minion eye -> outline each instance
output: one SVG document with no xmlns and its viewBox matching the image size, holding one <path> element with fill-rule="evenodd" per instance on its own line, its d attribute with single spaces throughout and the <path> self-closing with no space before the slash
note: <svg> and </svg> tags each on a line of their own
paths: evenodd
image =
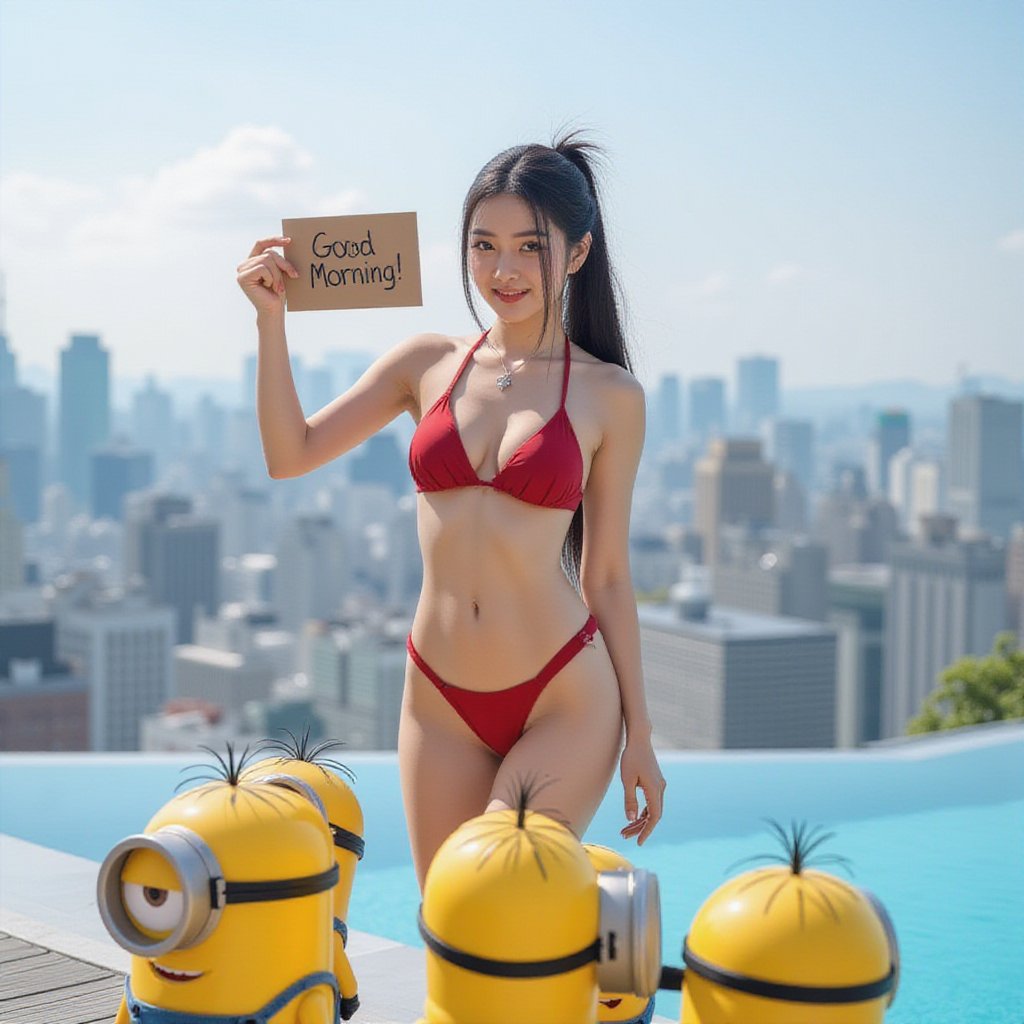
<svg viewBox="0 0 1024 1024">
<path fill-rule="evenodd" d="M 180 921 L 184 908 L 183 894 L 179 891 L 131 883 L 122 883 L 124 907 L 137 926 L 147 931 L 168 932 L 174 929 Z"/>
</svg>

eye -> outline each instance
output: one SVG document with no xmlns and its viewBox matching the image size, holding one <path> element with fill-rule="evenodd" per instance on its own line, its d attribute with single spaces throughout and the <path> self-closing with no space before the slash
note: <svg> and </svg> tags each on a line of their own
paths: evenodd
<svg viewBox="0 0 1024 1024">
<path fill-rule="evenodd" d="M 478 240 L 473 243 L 471 247 L 475 249 L 479 249 L 482 251 L 488 251 L 483 248 L 485 245 L 488 249 L 492 248 L 491 243 L 485 240 Z"/>
<path fill-rule="evenodd" d="M 131 883 L 122 883 L 122 889 L 124 906 L 132 920 L 142 929 L 157 932 L 170 932 L 180 922 L 184 905 L 183 894 L 179 891 Z"/>
<path fill-rule="evenodd" d="M 544 248 L 540 241 L 531 241 L 524 243 L 522 248 L 528 252 L 539 252 Z"/>
</svg>

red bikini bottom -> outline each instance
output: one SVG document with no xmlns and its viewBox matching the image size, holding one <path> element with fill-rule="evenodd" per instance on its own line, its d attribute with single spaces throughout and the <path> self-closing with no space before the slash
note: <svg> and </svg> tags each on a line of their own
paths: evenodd
<svg viewBox="0 0 1024 1024">
<path fill-rule="evenodd" d="M 410 632 L 406 644 L 408 652 L 413 661 L 481 740 L 498 755 L 505 756 L 522 734 L 531 710 L 547 683 L 587 645 L 592 643 L 598 629 L 596 618 L 591 614 L 583 627 L 549 660 L 535 677 L 516 685 L 495 691 L 477 691 L 454 686 L 441 679 L 416 650 Z"/>
</svg>

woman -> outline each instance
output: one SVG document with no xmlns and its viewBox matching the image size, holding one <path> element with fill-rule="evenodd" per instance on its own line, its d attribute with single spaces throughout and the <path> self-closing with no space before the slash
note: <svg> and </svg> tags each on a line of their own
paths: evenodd
<svg viewBox="0 0 1024 1024">
<path fill-rule="evenodd" d="M 409 451 L 418 497 L 418 528 L 424 564 L 423 587 L 408 641 L 409 656 L 399 734 L 399 763 L 412 853 L 421 890 L 432 855 L 457 825 L 481 812 L 510 806 L 518 786 L 531 779 L 541 792 L 535 803 L 582 835 L 607 789 L 626 732 L 620 763 L 627 821 L 621 835 L 645 841 L 661 816 L 664 781 L 654 754 L 642 683 L 638 620 L 628 561 L 628 519 L 644 431 L 644 395 L 628 363 L 590 159 L 593 147 L 571 134 L 551 146 L 517 146 L 498 155 L 480 171 L 465 200 L 462 231 L 463 285 L 478 325 L 469 279 L 496 316 L 490 328 L 470 337 L 416 334 L 379 358 L 351 389 L 306 420 L 293 385 L 284 332 L 284 278 L 297 273 L 280 251 L 290 240 L 280 236 L 258 241 L 237 274 L 239 283 L 256 308 L 259 337 L 257 408 L 266 463 L 273 479 L 302 475 L 349 450 L 408 410 L 418 425 Z M 638 815 L 637 788 L 647 803 Z"/>
</svg>

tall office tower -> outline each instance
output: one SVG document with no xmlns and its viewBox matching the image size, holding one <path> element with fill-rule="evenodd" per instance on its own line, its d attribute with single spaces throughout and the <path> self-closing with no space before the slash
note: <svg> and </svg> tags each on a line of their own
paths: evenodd
<svg viewBox="0 0 1024 1024">
<path fill-rule="evenodd" d="M 348 562 L 343 533 L 332 519 L 325 515 L 300 513 L 282 530 L 277 550 L 277 572 L 275 580 L 276 611 L 283 627 L 299 633 L 308 619 L 328 619 L 336 614 L 349 584 Z"/>
<path fill-rule="evenodd" d="M 855 747 L 882 737 L 882 697 L 885 608 L 891 569 L 886 565 L 834 567 L 829 573 L 829 602 L 828 620 L 837 630 L 836 710 L 836 746 L 844 748 Z"/>
<path fill-rule="evenodd" d="M 227 427 L 227 416 L 225 408 L 208 394 L 203 393 L 196 402 L 193 418 L 193 450 L 208 453 L 212 458 L 211 464 L 214 469 L 219 468 L 224 455 Z"/>
<path fill-rule="evenodd" d="M 805 495 L 810 496 L 815 486 L 814 425 L 810 420 L 775 418 L 770 425 L 770 457 L 778 469 L 790 472 L 798 479 Z"/>
<path fill-rule="evenodd" d="M 214 475 L 207 493 L 209 514 L 220 522 L 222 555 L 240 557 L 248 553 L 269 551 L 274 543 L 274 532 L 271 517 L 270 494 L 266 487 L 252 487 L 248 485 L 244 474 L 238 470 L 224 470 Z"/>
<path fill-rule="evenodd" d="M 910 443 L 910 420 L 907 411 L 899 409 L 888 409 L 878 414 L 873 432 L 869 441 L 868 468 L 868 484 L 872 494 L 884 496 L 889 495 L 889 462 L 893 455 Z"/>
<path fill-rule="evenodd" d="M 726 430 L 725 389 L 725 381 L 720 378 L 692 378 L 689 387 L 689 432 L 702 450 L 710 438 L 724 435 Z"/>
<path fill-rule="evenodd" d="M 680 584 L 668 605 L 639 605 L 643 675 L 657 741 L 674 747 L 701 749 L 833 747 L 835 740 L 835 671 L 836 639 L 833 627 L 801 619 L 778 618 L 727 608 L 710 607 L 707 598 Z"/>
<path fill-rule="evenodd" d="M 140 448 L 153 453 L 153 471 L 156 479 L 160 480 L 177 450 L 176 425 L 172 398 L 169 392 L 160 389 L 151 374 L 147 377 L 146 386 L 134 395 L 131 418 L 133 442 Z"/>
<path fill-rule="evenodd" d="M 395 435 L 388 430 L 371 436 L 347 458 L 349 478 L 353 484 L 378 484 L 386 486 L 396 498 L 410 491 L 410 480 L 407 457 L 403 455 Z"/>
<path fill-rule="evenodd" d="M 828 547 L 830 565 L 883 563 L 888 561 L 890 546 L 899 535 L 899 524 L 896 512 L 886 499 L 877 497 L 867 499 L 852 497 L 852 491 L 839 489 L 822 496 L 817 504 L 812 525 L 812 535 Z"/>
<path fill-rule="evenodd" d="M 299 393 L 300 403 L 307 418 L 329 404 L 336 396 L 333 384 L 333 374 L 330 368 L 326 366 L 308 367 L 305 371 L 302 389 Z"/>
<path fill-rule="evenodd" d="M 774 520 L 774 467 L 761 459 L 761 441 L 735 438 L 716 438 L 711 441 L 709 454 L 698 461 L 695 473 L 695 525 L 703 537 L 706 564 L 713 565 L 717 557 L 717 536 L 719 528 L 726 524 L 746 524 L 756 529 L 771 526 Z"/>
<path fill-rule="evenodd" d="M 1017 523 L 1013 528 L 1006 552 L 1006 584 L 1008 604 L 1007 613 L 1008 628 L 1017 630 L 1019 644 L 1024 646 L 1024 523 Z"/>
<path fill-rule="evenodd" d="M 386 598 L 389 608 L 399 614 L 412 613 L 422 587 L 423 567 L 417 532 L 416 500 L 414 495 L 407 495 L 399 499 L 397 508 L 388 528 L 388 555 L 387 562 L 389 573 L 387 581 Z"/>
<path fill-rule="evenodd" d="M 985 535 L 969 539 L 958 539 L 956 517 L 938 515 L 924 518 L 924 536 L 920 542 L 894 542 L 891 555 L 891 579 L 887 595 L 885 615 L 885 668 L 883 686 L 883 736 L 891 737 L 903 734 L 909 720 L 919 713 L 923 701 L 938 684 L 941 671 L 963 656 L 989 654 L 996 635 L 1006 628 L 1006 545 Z"/>
<path fill-rule="evenodd" d="M 225 447 L 223 461 L 223 465 L 226 469 L 240 471 L 250 486 L 266 486 L 270 478 L 263 451 L 259 426 L 254 407 L 234 409 L 227 414 Z"/>
<path fill-rule="evenodd" d="M 808 504 L 805 492 L 799 481 L 791 472 L 780 470 L 774 474 L 774 520 L 777 527 L 792 533 L 806 532 L 808 519 Z"/>
<path fill-rule="evenodd" d="M 40 514 L 40 503 L 48 443 L 46 396 L 14 383 L 7 386 L 0 385 L 0 456 L 8 461 L 12 507 L 22 524 L 38 522 Z"/>
<path fill-rule="evenodd" d="M 778 414 L 779 407 L 778 359 L 759 355 L 738 359 L 737 394 L 733 433 L 747 435 L 757 435 L 762 421 Z"/>
<path fill-rule="evenodd" d="M 910 445 L 895 454 L 890 461 L 889 478 L 889 499 L 899 518 L 901 530 L 908 535 L 918 535 L 920 531 L 920 516 L 938 513 L 943 504 L 942 491 L 942 467 L 939 462 L 921 456 Z"/>
<path fill-rule="evenodd" d="M 17 589 L 23 585 L 25 568 L 23 532 L 23 528 L 12 506 L 9 482 L 9 472 L 7 460 L 0 456 L 0 592 Z"/>
<path fill-rule="evenodd" d="M 140 492 L 127 494 L 124 500 L 125 520 L 125 579 L 130 583 L 135 576 L 141 577 L 154 602 L 174 607 L 177 615 L 175 643 L 190 643 L 193 638 L 195 612 L 198 606 L 208 614 L 214 614 L 219 604 L 219 526 L 215 520 L 193 514 L 191 499 L 158 493 Z"/>
<path fill-rule="evenodd" d="M 851 499 L 866 499 L 868 494 L 867 482 L 864 467 L 860 464 L 837 461 L 832 464 L 830 473 L 831 477 L 829 488 L 830 492 Z"/>
<path fill-rule="evenodd" d="M 58 656 L 69 664 L 76 674 L 86 679 L 89 686 L 90 750 L 136 750 L 140 748 L 140 719 L 154 712 L 173 695 L 172 647 L 175 642 L 175 611 L 171 608 L 153 606 L 147 596 L 139 590 L 85 590 L 68 600 L 58 615 Z"/>
<path fill-rule="evenodd" d="M 827 614 L 827 583 L 828 561 L 826 547 L 803 536 L 786 535 L 777 530 L 753 530 L 745 526 L 721 526 L 719 536 L 719 557 L 712 568 L 712 595 L 716 604 L 738 608 L 773 616 L 796 617 L 825 622 Z"/>
<path fill-rule="evenodd" d="M 680 380 L 677 374 L 666 374 L 661 376 L 654 399 L 653 420 L 649 425 L 652 443 L 652 450 L 658 450 L 665 446 L 677 443 L 682 438 L 682 409 Z"/>
<path fill-rule="evenodd" d="M 375 358 L 373 354 L 365 351 L 334 350 L 326 353 L 323 357 L 325 365 L 329 368 L 332 374 L 333 389 L 336 394 L 340 394 L 349 389 L 371 365 Z"/>
<path fill-rule="evenodd" d="M 88 686 L 85 680 L 76 676 L 56 657 L 54 622 L 51 617 L 0 613 L 0 751 L 36 751 L 89 750 Z"/>
<path fill-rule="evenodd" d="M 153 458 L 151 452 L 134 447 L 124 437 L 116 437 L 113 441 L 95 451 L 91 457 L 90 488 L 91 499 L 90 514 L 94 519 L 105 517 L 121 522 L 124 517 L 123 500 L 128 493 L 147 489 L 153 483 Z"/>
<path fill-rule="evenodd" d="M 1013 523 L 1024 519 L 1024 464 L 1022 460 L 1022 414 L 1024 403 L 987 395 L 971 395 L 953 399 L 950 404 L 947 451 L 949 512 L 958 518 L 963 530 L 982 530 L 1007 540 Z"/>
<path fill-rule="evenodd" d="M 68 488 L 74 500 L 83 508 L 87 507 L 89 499 L 89 456 L 92 450 L 108 441 L 110 430 L 109 353 L 101 347 L 99 337 L 91 335 L 72 335 L 69 347 L 60 352 L 59 429 L 59 478 Z"/>
</svg>

